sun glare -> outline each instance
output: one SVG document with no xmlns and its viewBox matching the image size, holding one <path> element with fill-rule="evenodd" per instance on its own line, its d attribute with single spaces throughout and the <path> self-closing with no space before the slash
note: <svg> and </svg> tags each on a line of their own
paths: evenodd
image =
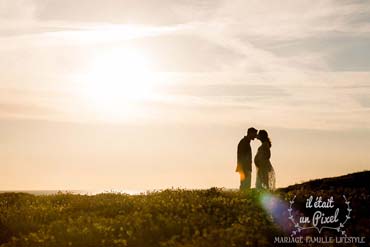
<svg viewBox="0 0 370 247">
<path fill-rule="evenodd" d="M 136 110 L 135 105 L 150 98 L 153 93 L 154 74 L 151 69 L 151 64 L 148 56 L 132 49 L 119 50 L 114 50 L 98 55 L 92 62 L 91 66 L 85 76 L 85 80 L 84 95 L 88 101 L 99 114 L 109 115 L 119 117 L 129 114 L 134 114 Z"/>
</svg>

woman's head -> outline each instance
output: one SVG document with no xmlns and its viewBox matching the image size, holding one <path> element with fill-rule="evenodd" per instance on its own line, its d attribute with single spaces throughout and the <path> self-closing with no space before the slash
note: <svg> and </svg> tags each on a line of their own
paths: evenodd
<svg viewBox="0 0 370 247">
<path fill-rule="evenodd" d="M 262 143 L 267 142 L 268 142 L 271 147 L 271 142 L 269 138 L 268 133 L 266 130 L 260 130 L 257 135 L 257 139 L 261 141 Z"/>
</svg>

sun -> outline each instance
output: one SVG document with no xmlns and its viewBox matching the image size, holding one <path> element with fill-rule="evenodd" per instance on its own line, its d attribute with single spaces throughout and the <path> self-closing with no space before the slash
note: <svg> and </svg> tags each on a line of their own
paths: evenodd
<svg viewBox="0 0 370 247">
<path fill-rule="evenodd" d="M 138 111 L 137 106 L 140 102 L 150 99 L 153 94 L 153 88 L 155 76 L 152 70 L 151 62 L 148 56 L 136 50 L 130 49 L 116 49 L 98 55 L 94 58 L 85 76 L 84 96 L 95 111 L 101 114 L 119 117 L 125 115 L 131 115 Z"/>
</svg>

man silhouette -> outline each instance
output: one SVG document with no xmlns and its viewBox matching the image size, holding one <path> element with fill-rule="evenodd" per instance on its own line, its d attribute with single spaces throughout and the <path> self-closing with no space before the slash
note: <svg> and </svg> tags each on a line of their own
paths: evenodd
<svg viewBox="0 0 370 247">
<path fill-rule="evenodd" d="M 244 136 L 241 140 L 238 145 L 237 152 L 237 165 L 236 170 L 240 175 L 240 190 L 245 190 L 250 189 L 251 185 L 252 160 L 252 152 L 250 144 L 250 141 L 255 139 L 257 135 L 257 129 L 256 129 L 252 127 L 247 130 L 247 136 Z"/>
</svg>

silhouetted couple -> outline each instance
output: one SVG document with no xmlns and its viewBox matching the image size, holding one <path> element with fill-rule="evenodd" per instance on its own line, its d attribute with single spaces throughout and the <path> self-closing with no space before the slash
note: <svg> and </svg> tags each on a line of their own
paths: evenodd
<svg viewBox="0 0 370 247">
<path fill-rule="evenodd" d="M 254 128 L 249 128 L 246 136 L 239 142 L 237 152 L 237 165 L 236 172 L 239 172 L 240 176 L 240 190 L 246 190 L 251 188 L 252 159 L 252 151 L 251 147 L 250 142 L 256 138 L 261 141 L 261 145 L 258 149 L 257 153 L 254 159 L 254 161 L 257 171 L 256 184 L 256 188 L 261 189 L 267 189 L 271 190 L 275 189 L 275 174 L 274 170 L 270 161 L 271 154 L 270 150 L 271 146 L 271 142 L 268 135 L 267 131 L 263 130 L 258 131 Z"/>
</svg>

